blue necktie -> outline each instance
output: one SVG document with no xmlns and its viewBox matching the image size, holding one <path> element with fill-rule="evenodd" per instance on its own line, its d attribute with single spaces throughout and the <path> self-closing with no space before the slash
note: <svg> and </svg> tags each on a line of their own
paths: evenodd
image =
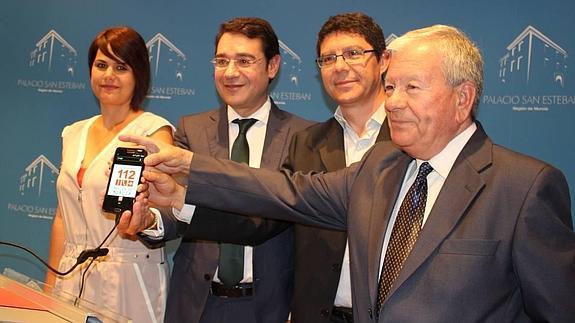
<svg viewBox="0 0 575 323">
<path fill-rule="evenodd" d="M 220 246 L 220 252 L 218 272 L 218 278 L 225 286 L 235 286 L 243 279 L 244 255 L 244 246 L 240 245 L 222 243 Z M 239 162 L 249 164 L 249 147 L 246 135 L 248 129 L 258 120 L 254 119 L 236 119 L 231 122 L 239 124 L 239 133 L 232 146 L 231 155 L 230 159 Z"/>
<path fill-rule="evenodd" d="M 401 205 L 395 222 L 392 231 L 390 239 L 385 256 L 382 270 L 378 286 L 378 295 L 376 307 L 376 315 L 378 316 L 385 299 L 392 287 L 394 282 L 398 276 L 403 264 L 409 255 L 417 239 L 422 225 L 426 203 L 427 195 L 427 176 L 433 169 L 428 162 L 423 162 L 420 167 L 418 174 L 414 182 L 408 191 Z"/>
</svg>

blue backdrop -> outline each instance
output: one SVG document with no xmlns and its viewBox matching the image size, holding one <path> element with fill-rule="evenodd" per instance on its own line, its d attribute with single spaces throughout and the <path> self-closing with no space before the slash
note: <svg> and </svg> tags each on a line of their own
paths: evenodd
<svg viewBox="0 0 575 323">
<path fill-rule="evenodd" d="M 98 113 L 98 106 L 91 93 L 88 77 L 87 49 L 94 36 L 103 28 L 114 25 L 130 25 L 139 31 L 149 45 L 153 73 L 153 87 L 147 104 L 150 110 L 176 123 L 180 116 L 217 107 L 218 101 L 212 79 L 213 67 L 209 62 L 213 55 L 215 34 L 220 23 L 236 16 L 261 16 L 272 23 L 281 41 L 283 61 L 281 75 L 273 87 L 272 98 L 285 109 L 310 119 L 321 121 L 329 118 L 334 107 L 323 92 L 314 60 L 317 30 L 330 15 L 350 11 L 363 11 L 380 23 L 388 40 L 409 30 L 438 23 L 454 25 L 464 30 L 482 49 L 485 61 L 485 88 L 478 117 L 495 142 L 544 160 L 561 169 L 568 178 L 572 191 L 575 184 L 575 148 L 572 140 L 575 136 L 575 74 L 569 72 L 575 65 L 569 54 L 575 54 L 574 21 L 575 2 L 568 0 L 457 1 L 447 0 L 430 1 L 368 0 L 265 1 L 261 0 L 231 1 L 118 1 L 104 0 L 89 2 L 73 0 L 45 1 L 14 0 L 4 3 L 0 16 L 0 37 L 5 44 L 0 54 L 0 126 L 4 132 L 0 140 L 2 150 L 0 174 L 0 239 L 23 244 L 47 256 L 50 228 L 56 205 L 55 184 L 61 157 L 60 132 L 65 125 Z M 7 266 L 36 278 L 43 279 L 44 269 L 26 254 L 0 246 L 0 270 Z"/>
</svg>

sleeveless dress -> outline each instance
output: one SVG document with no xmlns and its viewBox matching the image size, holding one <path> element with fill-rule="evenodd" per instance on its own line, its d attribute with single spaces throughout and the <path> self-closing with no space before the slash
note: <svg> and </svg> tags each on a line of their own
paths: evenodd
<svg viewBox="0 0 575 323">
<path fill-rule="evenodd" d="M 85 276 L 82 298 L 95 305 L 96 310 L 109 310 L 129 318 L 136 322 L 163 322 L 169 275 L 169 267 L 163 248 L 149 249 L 140 242 L 121 238 L 115 230 L 103 246 L 110 250 L 107 256 L 98 258 L 92 263 Z M 122 142 L 116 137 L 99 153 L 85 170 L 81 188 L 76 179 L 85 153 L 88 130 L 99 115 L 65 127 L 62 133 L 63 144 L 61 169 L 57 182 L 57 191 L 60 211 L 62 216 L 66 238 L 64 253 L 59 265 L 59 271 L 67 270 L 76 263 L 76 259 L 82 250 L 97 247 L 112 229 L 115 221 L 114 216 L 101 211 L 100 193 L 105 191 L 107 177 L 105 172 L 117 146 L 127 147 L 135 145 Z M 119 134 L 132 134 L 148 136 L 164 126 L 169 126 L 174 130 L 173 126 L 165 119 L 149 112 L 144 112 L 126 126 Z M 64 291 L 61 296 L 72 298 L 78 296 L 83 272 L 90 260 L 77 267 L 71 274 L 56 279 L 56 290 Z"/>
</svg>

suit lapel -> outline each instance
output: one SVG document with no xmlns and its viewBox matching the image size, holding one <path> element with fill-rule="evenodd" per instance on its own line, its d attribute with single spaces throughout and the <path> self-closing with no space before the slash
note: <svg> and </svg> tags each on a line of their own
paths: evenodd
<svg viewBox="0 0 575 323">
<path fill-rule="evenodd" d="M 209 124 L 206 125 L 205 130 L 209 148 L 210 155 L 216 157 L 216 158 L 229 159 L 229 141 L 227 113 L 227 109 L 225 106 L 214 111 L 208 118 Z"/>
<path fill-rule="evenodd" d="M 262 155 L 261 168 L 278 169 L 283 161 L 283 156 L 284 148 L 289 144 L 288 139 L 291 129 L 288 122 L 284 122 L 285 115 L 272 101 L 270 113 L 268 118 L 268 122 Z"/>
<path fill-rule="evenodd" d="M 440 192 L 438 197 L 411 253 L 404 264 L 388 296 L 389 297 L 425 262 L 446 238 L 464 215 L 466 211 L 476 197 L 486 185 L 479 173 L 491 163 L 491 151 L 492 145 L 479 124 L 478 129 L 466 145 L 458 157 Z"/>
<path fill-rule="evenodd" d="M 376 137 L 376 142 L 385 141 L 391 141 L 390 131 L 389 124 L 387 118 L 386 118 L 383 123 L 378 134 L 377 139 Z"/>
<path fill-rule="evenodd" d="M 370 296 L 373 304 L 375 304 L 379 277 L 379 270 L 383 245 L 386 229 L 394 207 L 395 202 L 399 193 L 407 167 L 412 159 L 405 154 L 399 158 L 390 166 L 382 170 L 376 181 L 375 187 L 372 198 L 373 203 L 370 212 L 369 227 L 369 231 L 367 239 L 368 243 L 367 262 L 368 260 L 368 284 Z"/>
<path fill-rule="evenodd" d="M 330 126 L 324 137 L 323 141 L 320 145 L 319 151 L 321 160 L 324 165 L 326 170 L 330 171 L 346 167 L 346 163 L 344 147 L 343 130 L 339 124 L 335 119 L 332 119 Z"/>
</svg>

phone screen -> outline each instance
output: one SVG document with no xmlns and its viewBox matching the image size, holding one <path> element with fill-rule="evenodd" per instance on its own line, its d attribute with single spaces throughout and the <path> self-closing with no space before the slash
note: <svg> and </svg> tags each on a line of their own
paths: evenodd
<svg viewBox="0 0 575 323">
<path fill-rule="evenodd" d="M 108 188 L 108 195 L 122 197 L 126 197 L 135 198 L 137 191 L 137 186 L 138 186 L 142 168 L 138 166 L 119 164 L 115 164 L 110 175 L 110 184 Z"/>
<path fill-rule="evenodd" d="M 142 149 L 132 148 L 118 147 L 114 156 L 114 160 L 112 165 L 106 193 L 103 204 L 104 211 L 118 214 L 126 210 L 131 210 L 135 198 L 137 194 L 137 188 L 140 182 L 141 174 L 144 166 L 143 161 L 146 155 L 146 151 Z"/>
</svg>

